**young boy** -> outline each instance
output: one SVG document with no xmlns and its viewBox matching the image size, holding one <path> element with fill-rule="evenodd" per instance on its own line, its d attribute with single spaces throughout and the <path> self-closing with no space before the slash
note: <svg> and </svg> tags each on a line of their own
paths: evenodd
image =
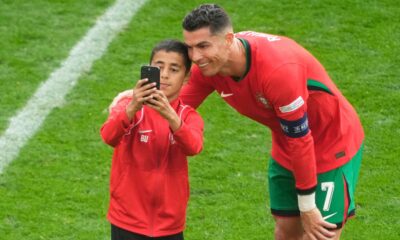
<svg viewBox="0 0 400 240">
<path fill-rule="evenodd" d="M 186 210 L 189 197 L 189 190 L 187 156 L 197 155 L 202 150 L 203 142 L 203 121 L 196 111 L 182 102 L 178 96 L 183 83 L 188 78 L 191 64 L 186 46 L 181 42 L 173 40 L 164 40 L 153 49 L 150 60 L 151 65 L 160 67 L 160 90 L 156 90 L 154 82 L 147 84 L 147 79 L 139 80 L 133 90 L 132 97 L 119 100 L 110 110 L 110 114 L 107 120 L 101 128 L 101 135 L 105 143 L 115 148 L 112 162 L 110 188 L 110 205 L 107 217 L 111 224 L 111 240 L 167 239 L 172 240 L 183 240 L 183 231 L 185 226 Z"/>
</svg>

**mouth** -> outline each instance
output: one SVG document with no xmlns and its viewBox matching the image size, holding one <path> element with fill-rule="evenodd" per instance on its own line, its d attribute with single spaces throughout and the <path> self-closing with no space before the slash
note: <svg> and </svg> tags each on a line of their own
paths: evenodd
<svg viewBox="0 0 400 240">
<path fill-rule="evenodd" d="M 170 86 L 170 84 L 164 83 L 160 83 L 160 88 L 165 88 Z"/>
<path fill-rule="evenodd" d="M 197 65 L 201 68 L 205 68 L 208 64 L 209 66 L 209 62 L 205 62 L 207 63 L 200 63 L 202 64 L 198 63 Z"/>
</svg>

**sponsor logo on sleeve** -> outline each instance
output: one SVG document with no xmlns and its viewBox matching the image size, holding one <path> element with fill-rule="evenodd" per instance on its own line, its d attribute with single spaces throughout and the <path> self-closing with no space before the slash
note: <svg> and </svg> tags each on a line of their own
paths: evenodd
<svg viewBox="0 0 400 240">
<path fill-rule="evenodd" d="M 302 97 L 300 95 L 298 98 L 289 104 L 284 106 L 279 107 L 279 109 L 281 112 L 282 113 L 287 113 L 292 112 L 298 109 L 303 105 L 304 105 L 304 101 Z"/>
</svg>

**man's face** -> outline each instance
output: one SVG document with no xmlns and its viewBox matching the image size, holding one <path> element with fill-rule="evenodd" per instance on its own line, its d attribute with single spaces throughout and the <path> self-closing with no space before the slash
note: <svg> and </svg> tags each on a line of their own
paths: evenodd
<svg viewBox="0 0 400 240">
<path fill-rule="evenodd" d="M 188 46 L 189 52 L 189 56 L 193 63 L 197 65 L 201 71 L 204 76 L 213 76 L 221 72 L 221 70 L 226 64 L 228 59 L 229 53 L 229 45 L 224 34 L 216 34 L 212 35 L 208 27 L 206 27 L 190 32 L 185 30 L 183 31 L 184 43 Z"/>
</svg>

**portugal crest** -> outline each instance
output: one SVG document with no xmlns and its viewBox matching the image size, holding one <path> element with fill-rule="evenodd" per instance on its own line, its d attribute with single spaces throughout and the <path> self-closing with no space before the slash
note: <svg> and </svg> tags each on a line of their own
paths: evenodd
<svg viewBox="0 0 400 240">
<path fill-rule="evenodd" d="M 265 108 L 270 109 L 271 107 L 267 100 L 263 95 L 262 93 L 256 93 L 256 97 L 257 101 L 261 103 Z"/>
</svg>

